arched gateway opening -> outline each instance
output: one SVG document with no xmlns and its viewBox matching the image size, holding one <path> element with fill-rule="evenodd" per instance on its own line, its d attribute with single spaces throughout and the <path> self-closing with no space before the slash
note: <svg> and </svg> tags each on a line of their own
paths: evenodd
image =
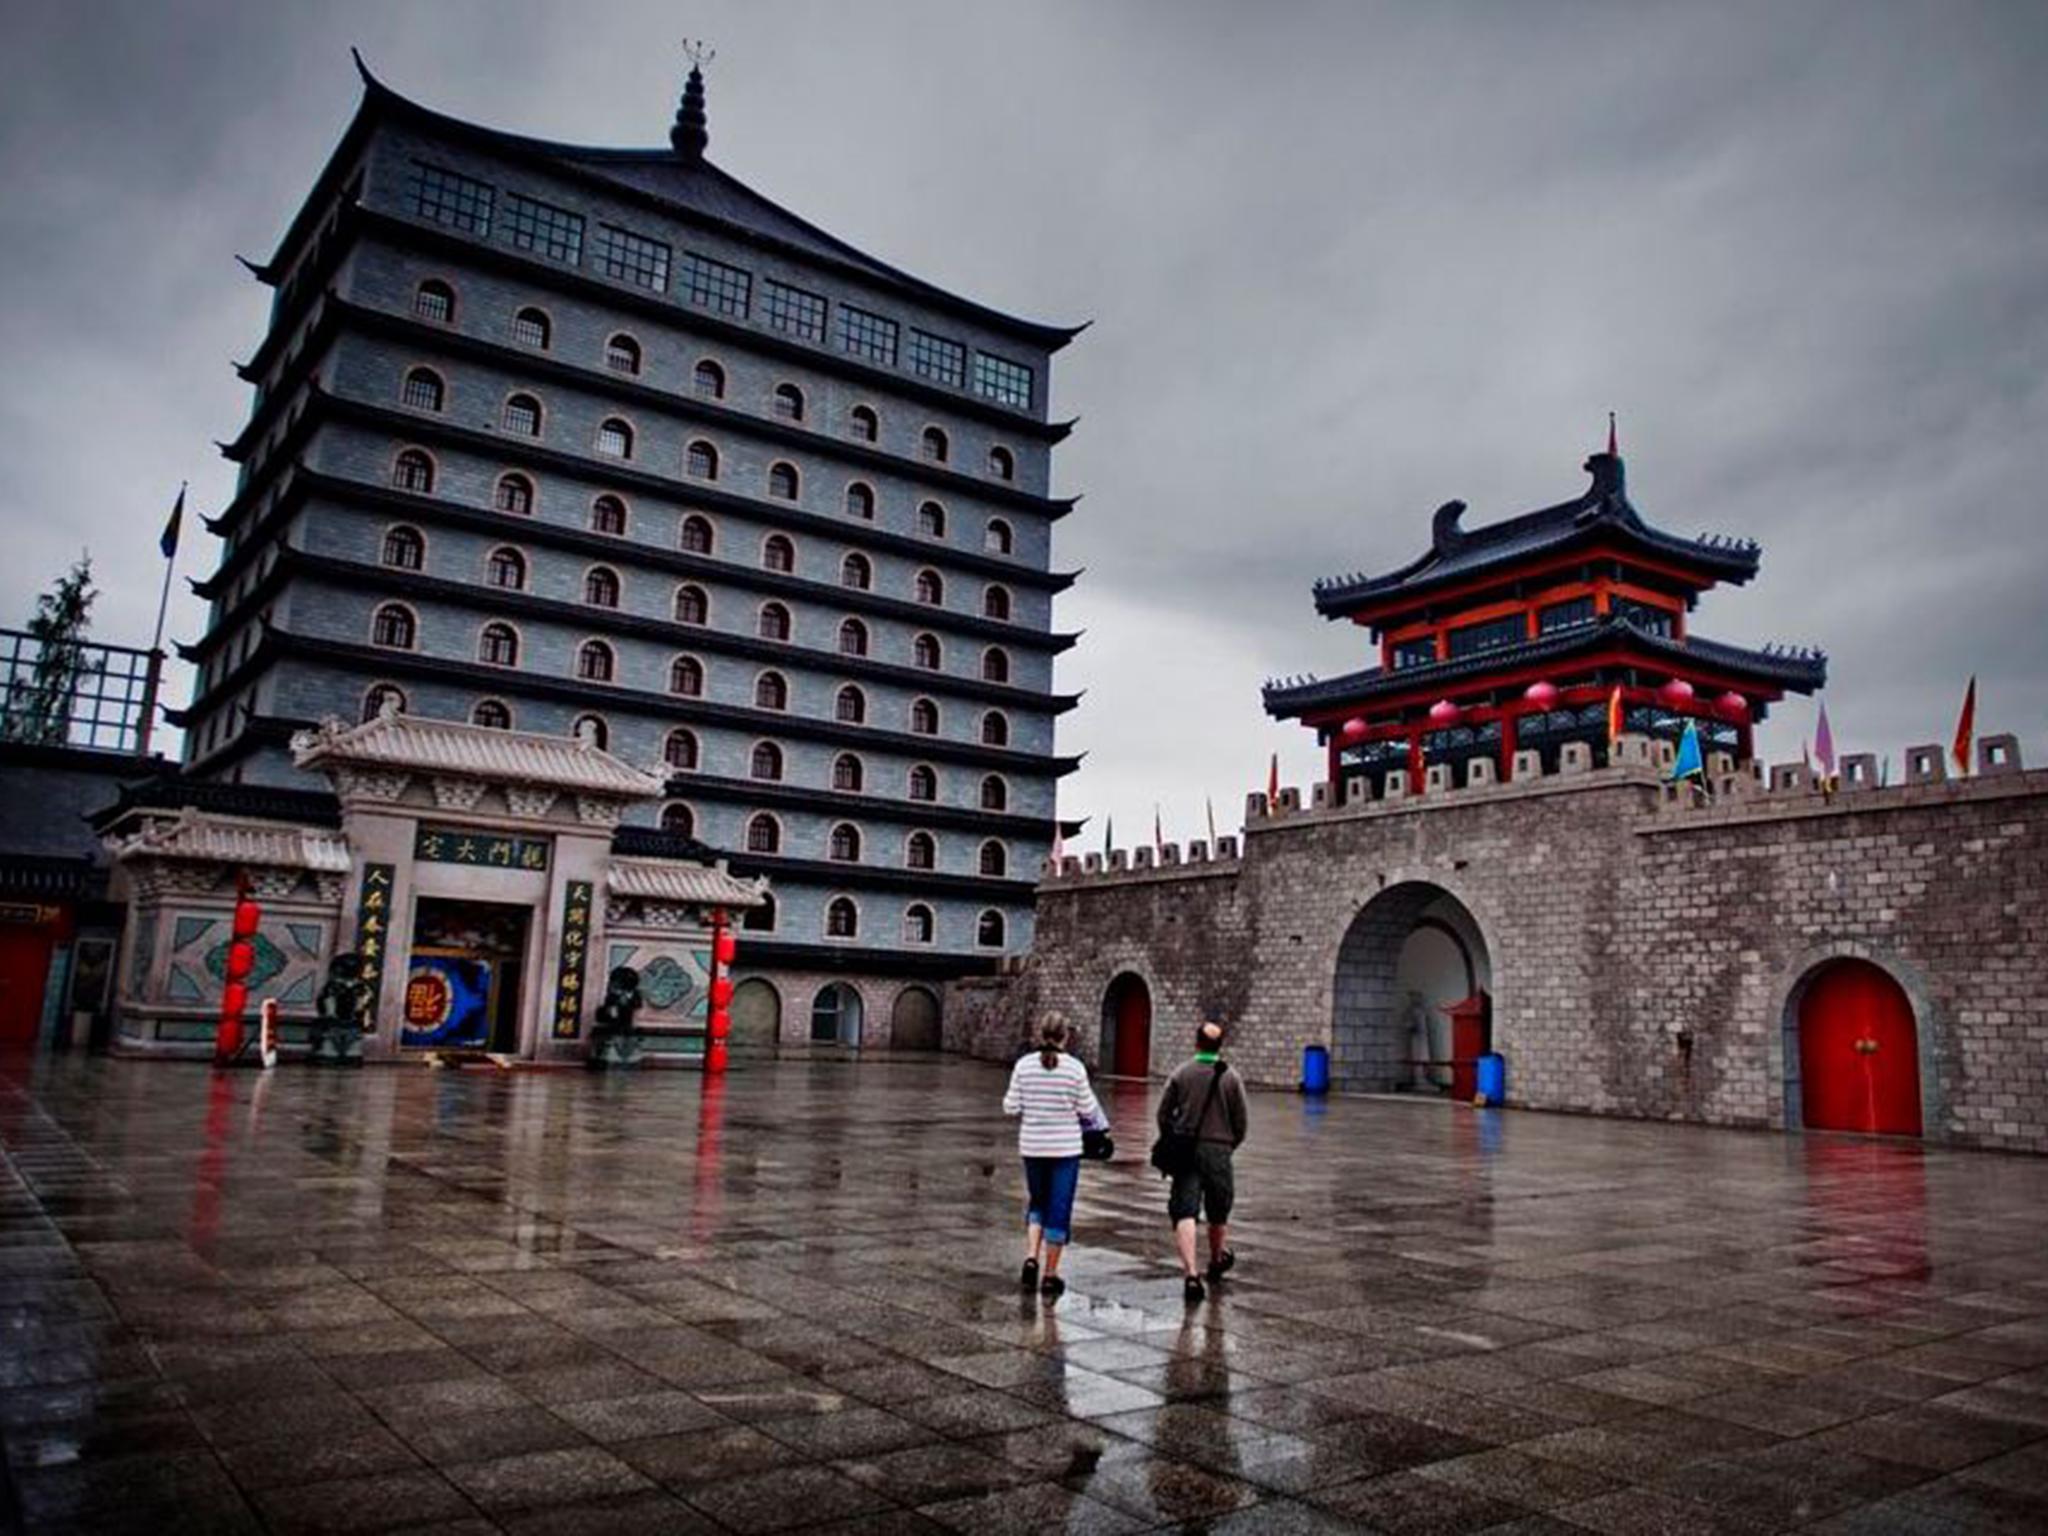
<svg viewBox="0 0 2048 1536">
<path fill-rule="evenodd" d="M 1115 978 L 1105 993 L 1102 1008 L 1102 1034 L 1100 1059 L 1109 1075 L 1142 1078 L 1149 1074 L 1152 1003 L 1147 983 L 1135 973 L 1125 972 Z"/>
<path fill-rule="evenodd" d="M 1492 980 L 1488 950 L 1476 920 L 1463 904 L 1441 887 L 1425 882 L 1403 882 L 1381 891 L 1356 914 L 1340 946 L 1336 970 L 1331 1052 L 1333 1085 L 1347 1091 L 1469 1092 L 1470 1058 L 1491 1047 L 1489 1003 Z"/>
<path fill-rule="evenodd" d="M 1796 1035 L 1801 1123 L 1808 1129 L 1919 1136 L 1923 1128 L 1920 1044 L 1912 1003 L 1899 982 L 1879 966 L 1861 958 L 1839 958 L 1823 964 L 1808 975 L 1794 994 L 1791 1012 Z"/>
<path fill-rule="evenodd" d="M 900 1051 L 938 1051 L 941 1044 L 941 1007 L 934 993 L 922 986 L 910 986 L 899 993 L 892 1008 L 890 1045 Z"/>
</svg>

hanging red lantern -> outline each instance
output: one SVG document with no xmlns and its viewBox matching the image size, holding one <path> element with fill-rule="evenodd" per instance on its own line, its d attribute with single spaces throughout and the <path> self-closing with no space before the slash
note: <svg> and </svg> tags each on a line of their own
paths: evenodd
<svg viewBox="0 0 2048 1536">
<path fill-rule="evenodd" d="M 255 956 L 253 945 L 247 939 L 236 939 L 229 947 L 225 966 L 226 979 L 233 981 L 244 981 L 253 969 Z"/>
<path fill-rule="evenodd" d="M 1560 697 L 1559 690 L 1548 681 L 1539 681 L 1530 685 L 1525 691 L 1524 696 L 1525 700 L 1540 710 L 1549 711 L 1555 708 Z"/>
<path fill-rule="evenodd" d="M 1448 726 L 1456 722 L 1461 716 L 1463 712 L 1460 706 L 1445 698 L 1432 705 L 1427 715 L 1431 723 L 1440 727 Z"/>
<path fill-rule="evenodd" d="M 728 1066 L 728 1049 L 723 1040 L 713 1040 L 707 1048 L 706 1061 L 706 1069 L 712 1073 L 722 1073 Z"/>
<path fill-rule="evenodd" d="M 714 945 L 714 954 L 719 966 L 729 966 L 734 961 L 737 951 L 737 940 L 731 929 L 721 927 L 717 934 Z"/>
<path fill-rule="evenodd" d="M 224 988 L 221 1011 L 223 1023 L 233 1020 L 237 1033 L 237 1045 L 239 1048 L 239 1031 L 242 1018 L 246 1011 L 247 1001 L 247 988 L 241 981 L 229 981 Z"/>
<path fill-rule="evenodd" d="M 709 1014 L 708 1029 L 710 1037 L 715 1041 L 722 1041 L 728 1037 L 730 1032 L 730 1018 L 728 1010 L 723 1007 L 714 1007 Z"/>
<path fill-rule="evenodd" d="M 1693 699 L 1695 691 L 1692 685 L 1683 678 L 1673 678 L 1660 688 L 1660 697 L 1668 704 L 1675 708 L 1684 706 Z"/>
<path fill-rule="evenodd" d="M 721 1010 L 729 1007 L 734 993 L 734 985 L 728 977 L 721 976 L 712 982 L 710 989 L 710 995 L 713 1006 Z"/>
<path fill-rule="evenodd" d="M 1737 719 L 1746 718 L 1750 711 L 1749 701 L 1740 692 L 1728 691 L 1719 696 L 1716 703 L 1723 712 Z"/>
<path fill-rule="evenodd" d="M 1366 721 L 1359 717 L 1353 717 L 1344 721 L 1340 730 L 1340 740 L 1347 745 L 1355 744 L 1365 739 L 1368 729 Z"/>
<path fill-rule="evenodd" d="M 238 901 L 234 909 L 232 931 L 234 937 L 240 939 L 252 937 L 257 931 L 260 921 L 261 907 L 244 893 Z"/>
</svg>

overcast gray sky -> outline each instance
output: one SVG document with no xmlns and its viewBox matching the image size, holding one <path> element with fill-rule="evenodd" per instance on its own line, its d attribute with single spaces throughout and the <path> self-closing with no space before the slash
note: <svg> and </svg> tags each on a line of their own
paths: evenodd
<svg viewBox="0 0 2048 1536">
<path fill-rule="evenodd" d="M 1695 627 L 1722 639 L 1817 642 L 1832 654 L 1829 716 L 1844 751 L 1948 738 L 1967 675 L 1980 675 L 1981 727 L 2019 731 L 2032 758 L 2048 757 L 2048 110 L 2048 8 L 2037 4 L 1349 4 L 615 3 L 8 2 L 0 11 L 0 532 L 0 620 L 13 624 L 82 544 L 96 556 L 104 638 L 147 644 L 161 573 L 154 540 L 180 478 L 206 512 L 223 504 L 233 476 L 211 447 L 245 420 L 249 396 L 228 367 L 260 338 L 268 296 L 231 259 L 268 254 L 356 105 L 352 42 L 394 87 L 437 108 L 513 130 L 602 144 L 660 144 L 681 83 L 680 35 L 709 37 L 712 157 L 758 189 L 883 258 L 1005 310 L 1095 326 L 1055 362 L 1054 413 L 1083 419 L 1057 457 L 1058 488 L 1087 498 L 1056 534 L 1056 562 L 1088 569 L 1057 618 L 1088 636 L 1061 664 L 1060 685 L 1088 690 L 1059 742 L 1089 759 L 1061 791 L 1065 814 L 1114 814 L 1120 843 L 1148 835 L 1156 799 L 1170 839 L 1199 835 L 1205 794 L 1228 829 L 1277 749 L 1289 782 L 1306 782 L 1320 761 L 1306 732 L 1265 720 L 1256 691 L 1265 675 L 1363 665 L 1365 634 L 1315 617 L 1308 587 L 1318 574 L 1393 566 L 1420 551 L 1436 504 L 1463 497 L 1469 526 L 1571 495 L 1615 408 L 1637 507 L 1673 530 L 1746 533 L 1766 546 L 1760 581 L 1707 599 Z M 1795 757 L 1814 710 L 1791 700 L 1765 731 L 1773 755 Z M 215 541 L 188 533 L 179 580 L 212 566 Z M 202 606 L 181 595 L 170 631 L 195 636 Z"/>
</svg>

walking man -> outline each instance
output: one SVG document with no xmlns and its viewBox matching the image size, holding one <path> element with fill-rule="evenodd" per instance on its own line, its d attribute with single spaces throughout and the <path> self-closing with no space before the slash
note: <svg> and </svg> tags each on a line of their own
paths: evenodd
<svg viewBox="0 0 2048 1536">
<path fill-rule="evenodd" d="M 1168 1210 L 1184 1275 L 1184 1299 L 1191 1305 L 1205 1298 L 1204 1276 L 1197 1268 L 1196 1217 L 1205 1214 L 1209 1225 L 1207 1279 L 1217 1283 L 1234 1265 L 1235 1255 L 1227 1245 L 1227 1223 L 1234 1200 L 1233 1152 L 1246 1136 L 1248 1103 L 1238 1075 L 1220 1058 L 1225 1029 L 1211 1020 L 1197 1028 L 1195 1056 L 1170 1076 L 1158 1107 L 1157 1120 L 1163 1142 L 1177 1142 L 1186 1150 L 1172 1174 Z"/>
</svg>

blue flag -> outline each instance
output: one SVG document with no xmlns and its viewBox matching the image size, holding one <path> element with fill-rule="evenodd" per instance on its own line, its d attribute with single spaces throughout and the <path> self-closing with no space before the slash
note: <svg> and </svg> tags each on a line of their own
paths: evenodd
<svg viewBox="0 0 2048 1536">
<path fill-rule="evenodd" d="M 167 559 L 175 556 L 178 546 L 185 501 L 186 488 L 182 487 L 160 539 L 160 552 Z"/>
<path fill-rule="evenodd" d="M 1689 777 L 1705 778 L 1703 755 L 1695 722 L 1688 721 L 1669 778 L 1671 782 L 1677 782 Z"/>
</svg>

